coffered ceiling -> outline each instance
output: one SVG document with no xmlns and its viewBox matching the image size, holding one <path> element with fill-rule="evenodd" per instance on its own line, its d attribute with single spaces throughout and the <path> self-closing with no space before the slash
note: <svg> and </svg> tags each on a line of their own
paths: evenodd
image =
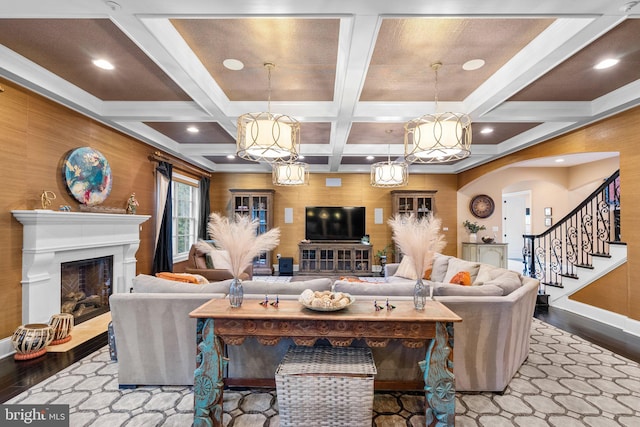
<svg viewBox="0 0 640 427">
<path fill-rule="evenodd" d="M 54 2 L 23 0 L 3 6 L 0 15 L 0 75 L 139 139 L 211 171 L 270 172 L 269 164 L 226 158 L 235 152 L 236 120 L 241 113 L 267 111 L 268 83 L 265 61 L 275 63 L 271 78 L 271 111 L 291 116 L 301 121 L 301 151 L 313 172 L 368 172 L 370 163 L 403 156 L 404 122 L 427 113 L 450 111 L 469 113 L 473 121 L 472 152 L 467 159 L 443 165 L 411 165 L 410 173 L 457 173 L 640 104 L 640 4 L 614 0 L 542 1 L 453 0 L 444 2 L 369 0 L 308 2 L 288 0 L 259 1 L 163 0 L 93 0 Z M 596 71 L 595 64 L 607 58 L 620 60 L 614 67 Z M 91 61 L 105 58 L 115 67 L 111 72 L 95 67 Z M 240 71 L 227 68 L 223 63 L 230 58 L 242 63 Z M 437 103 L 435 74 L 430 65 L 436 61 L 444 64 L 438 72 Z M 484 60 L 482 68 L 464 70 L 471 60 Z M 199 129 L 196 134 L 186 131 L 189 126 Z"/>
</svg>

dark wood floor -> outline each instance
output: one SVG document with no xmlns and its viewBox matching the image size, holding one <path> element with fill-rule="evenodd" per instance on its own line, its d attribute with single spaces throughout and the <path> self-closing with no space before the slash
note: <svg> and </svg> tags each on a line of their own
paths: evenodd
<svg viewBox="0 0 640 427">
<path fill-rule="evenodd" d="M 65 353 L 48 353 L 36 359 L 28 361 L 15 361 L 12 356 L 0 360 L 0 403 L 3 403 L 54 374 L 103 347 L 107 344 L 107 334 L 106 332 Z M 619 329 L 604 325 L 589 319 L 560 310 L 549 308 L 536 308 L 535 317 L 559 328 L 579 336 L 591 342 L 636 362 L 640 364 L 640 338 L 625 333 Z"/>
<path fill-rule="evenodd" d="M 49 352 L 42 356 L 35 359 L 23 361 L 15 361 L 13 357 L 7 357 L 0 360 L 0 402 L 3 403 L 63 369 L 68 366 L 84 358 L 106 345 L 108 340 L 106 331 L 92 339 L 66 352 L 60 353 Z"/>
</svg>

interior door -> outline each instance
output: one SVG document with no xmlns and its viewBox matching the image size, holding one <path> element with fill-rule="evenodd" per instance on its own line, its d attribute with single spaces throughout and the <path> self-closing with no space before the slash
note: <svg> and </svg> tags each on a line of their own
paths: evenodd
<svg viewBox="0 0 640 427">
<path fill-rule="evenodd" d="M 508 258 L 512 260 L 522 260 L 523 234 L 529 234 L 531 229 L 530 216 L 530 192 L 507 193 L 503 194 L 503 207 L 502 211 L 503 217 L 503 242 L 508 244 Z"/>
</svg>

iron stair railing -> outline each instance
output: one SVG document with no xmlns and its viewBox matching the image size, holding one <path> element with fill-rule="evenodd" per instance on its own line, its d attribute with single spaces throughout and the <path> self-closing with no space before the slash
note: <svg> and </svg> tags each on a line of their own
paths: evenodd
<svg viewBox="0 0 640 427">
<path fill-rule="evenodd" d="M 577 278 L 577 267 L 593 268 L 592 257 L 610 257 L 609 248 L 610 243 L 621 243 L 620 216 L 620 182 L 618 170 L 606 180 L 603 184 L 567 215 L 543 233 L 538 235 L 523 235 L 524 241 L 523 250 L 524 274 L 540 280 L 542 287 L 550 286 L 562 287 L 562 277 Z"/>
</svg>

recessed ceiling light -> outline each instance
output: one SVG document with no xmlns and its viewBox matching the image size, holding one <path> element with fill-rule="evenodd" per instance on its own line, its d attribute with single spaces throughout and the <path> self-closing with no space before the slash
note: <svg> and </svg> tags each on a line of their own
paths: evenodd
<svg viewBox="0 0 640 427">
<path fill-rule="evenodd" d="M 600 70 L 612 67 L 619 63 L 619 59 L 609 58 L 604 60 L 603 60 L 598 63 L 594 66 L 594 69 Z"/>
<path fill-rule="evenodd" d="M 235 159 L 235 155 L 230 154 L 225 157 L 228 159 Z"/>
<path fill-rule="evenodd" d="M 565 159 L 561 158 L 557 158 L 559 159 L 555 159 L 556 164 L 557 163 L 561 163 L 565 161 Z"/>
<path fill-rule="evenodd" d="M 371 161 L 375 159 L 375 157 L 371 155 L 369 155 L 365 158 L 370 161 Z"/>
<path fill-rule="evenodd" d="M 481 59 L 475 59 L 465 62 L 462 67 L 464 71 L 471 71 L 476 70 L 483 67 L 485 65 L 485 61 Z"/>
<path fill-rule="evenodd" d="M 483 134 L 489 134 L 493 132 L 494 130 L 494 129 L 490 127 L 486 127 L 482 129 L 481 129 L 480 133 Z"/>
<path fill-rule="evenodd" d="M 96 59 L 92 61 L 94 65 L 102 69 L 107 70 L 112 70 L 115 68 L 113 64 L 108 61 L 104 59 Z"/>
<path fill-rule="evenodd" d="M 190 133 L 198 133 L 199 131 L 199 129 L 195 126 L 188 126 L 186 130 Z"/>
<path fill-rule="evenodd" d="M 228 58 L 230 59 L 225 59 L 223 62 L 223 66 L 228 69 L 231 70 L 236 71 L 241 70 L 244 68 L 244 64 L 240 61 L 236 59 Z"/>
</svg>

